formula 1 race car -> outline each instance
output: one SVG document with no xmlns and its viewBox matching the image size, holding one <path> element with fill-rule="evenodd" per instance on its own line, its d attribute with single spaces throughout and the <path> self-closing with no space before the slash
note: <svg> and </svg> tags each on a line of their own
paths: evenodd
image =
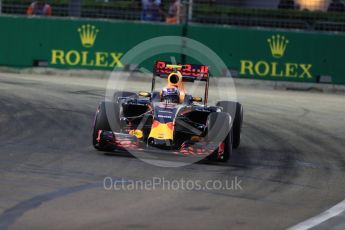
<svg viewBox="0 0 345 230">
<path fill-rule="evenodd" d="M 202 65 L 177 65 L 169 64 L 163 61 L 156 61 L 154 67 L 151 92 L 136 92 L 116 91 L 111 101 L 102 101 L 99 105 L 95 117 L 93 131 L 93 146 L 97 149 L 103 151 L 153 151 L 158 149 L 159 152 L 166 151 L 183 155 L 197 155 L 224 162 L 230 158 L 232 150 L 239 147 L 243 117 L 243 109 L 241 103 L 230 101 L 219 101 L 213 106 L 208 106 L 209 72 L 208 66 Z M 185 88 L 185 82 L 194 82 L 197 81 L 205 82 L 204 99 L 190 95 Z M 154 89 L 157 78 L 166 80 L 166 86 L 158 91 Z"/>
</svg>

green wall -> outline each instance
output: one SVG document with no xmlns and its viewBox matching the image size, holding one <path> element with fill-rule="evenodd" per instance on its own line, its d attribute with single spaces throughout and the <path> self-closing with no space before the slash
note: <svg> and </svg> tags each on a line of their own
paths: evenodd
<svg viewBox="0 0 345 230">
<path fill-rule="evenodd" d="M 63 68 L 76 68 L 103 69 L 112 70 L 115 64 L 119 64 L 118 60 L 129 50 L 142 41 L 159 36 L 179 35 L 182 31 L 180 25 L 174 25 L 142 23 L 130 23 L 122 21 L 59 19 L 48 19 L 17 17 L 0 17 L 1 36 L 0 37 L 0 65 L 4 66 L 23 67 L 29 67 L 33 65 L 34 60 L 39 60 L 48 61 L 50 67 Z M 83 44 L 80 35 L 84 31 L 77 31 L 84 25 L 89 25 L 95 28 L 90 35 L 96 35 L 95 39 L 85 39 L 90 41 L 94 40 L 94 43 L 89 45 Z M 85 38 L 92 38 L 85 29 Z"/>
<path fill-rule="evenodd" d="M 181 36 L 183 27 L 179 25 L 155 24 L 134 22 L 99 20 L 55 19 L 48 19 L 2 16 L 0 20 L 1 33 L 0 38 L 0 66 L 27 67 L 33 66 L 35 60 L 47 61 L 48 66 L 58 68 L 79 68 L 111 70 L 116 64 L 121 66 L 120 58 L 129 50 L 139 43 L 148 39 L 160 36 Z M 239 78 L 312 82 L 316 82 L 319 75 L 332 75 L 333 83 L 345 84 L 345 78 L 343 72 L 345 49 L 345 38 L 344 34 L 316 33 L 307 32 L 242 28 L 223 26 L 189 25 L 187 37 L 197 40 L 210 48 L 218 54 L 229 68 L 238 73 Z M 86 30 L 81 30 L 83 25 L 89 25 L 94 28 L 93 33 L 88 34 Z M 154 58 L 144 64 L 150 70 Z M 83 42 L 80 35 L 84 31 Z M 178 62 L 180 55 L 175 55 Z M 271 38 L 271 46 L 267 40 Z M 154 57 L 164 59 L 166 54 L 162 57 Z M 276 39 L 274 43 L 272 36 Z M 95 33 L 97 37 L 92 37 Z"/>
<path fill-rule="evenodd" d="M 241 77 L 272 80 L 303 81 L 315 82 L 318 75 L 331 75 L 334 83 L 345 83 L 344 67 L 345 53 L 345 36 L 341 34 L 301 32 L 291 32 L 279 30 L 251 29 L 246 29 L 215 26 L 195 26 L 189 28 L 188 34 L 189 38 L 196 39 L 205 44 L 212 49 L 220 56 L 230 69 L 237 70 Z M 277 41 L 277 35 L 280 35 L 280 41 L 283 35 L 287 41 L 285 51 L 281 57 L 273 57 L 271 49 L 268 40 L 275 36 Z"/>
</svg>

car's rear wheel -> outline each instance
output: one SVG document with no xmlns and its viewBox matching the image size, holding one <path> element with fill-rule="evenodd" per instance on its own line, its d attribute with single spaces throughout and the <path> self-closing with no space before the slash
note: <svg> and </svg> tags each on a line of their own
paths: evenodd
<svg viewBox="0 0 345 230">
<path fill-rule="evenodd" d="M 232 120 L 233 140 L 233 148 L 236 149 L 239 147 L 241 138 L 241 134 L 243 119 L 243 107 L 239 102 L 225 101 L 221 101 L 217 103 L 217 106 L 223 107 L 223 112 L 230 114 Z"/>
<path fill-rule="evenodd" d="M 219 147 L 215 149 L 211 156 L 210 157 L 211 159 L 215 159 L 222 162 L 225 162 L 229 160 L 232 154 L 232 136 L 233 138 L 232 131 L 230 122 L 230 116 L 228 113 L 220 112 L 209 113 L 207 120 L 207 136 L 206 141 L 214 143 L 218 145 L 223 145 L 223 154 L 219 155 Z"/>
</svg>

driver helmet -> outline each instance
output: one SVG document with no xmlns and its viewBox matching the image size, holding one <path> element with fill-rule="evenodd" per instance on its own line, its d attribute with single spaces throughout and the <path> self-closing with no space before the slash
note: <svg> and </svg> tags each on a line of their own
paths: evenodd
<svg viewBox="0 0 345 230">
<path fill-rule="evenodd" d="M 179 103 L 180 95 L 180 93 L 178 89 L 174 87 L 167 87 L 163 89 L 162 92 L 161 96 L 162 100 L 163 101 L 167 103 Z"/>
</svg>

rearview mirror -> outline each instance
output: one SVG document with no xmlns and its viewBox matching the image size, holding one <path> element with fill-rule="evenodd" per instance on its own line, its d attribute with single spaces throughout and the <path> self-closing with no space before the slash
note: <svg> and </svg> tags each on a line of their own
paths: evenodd
<svg viewBox="0 0 345 230">
<path fill-rule="evenodd" d="M 138 93 L 139 96 L 144 97 L 150 97 L 151 95 L 151 93 L 142 91 Z"/>
<path fill-rule="evenodd" d="M 200 97 L 194 97 L 192 98 L 193 102 L 202 102 L 202 98 Z"/>
</svg>

